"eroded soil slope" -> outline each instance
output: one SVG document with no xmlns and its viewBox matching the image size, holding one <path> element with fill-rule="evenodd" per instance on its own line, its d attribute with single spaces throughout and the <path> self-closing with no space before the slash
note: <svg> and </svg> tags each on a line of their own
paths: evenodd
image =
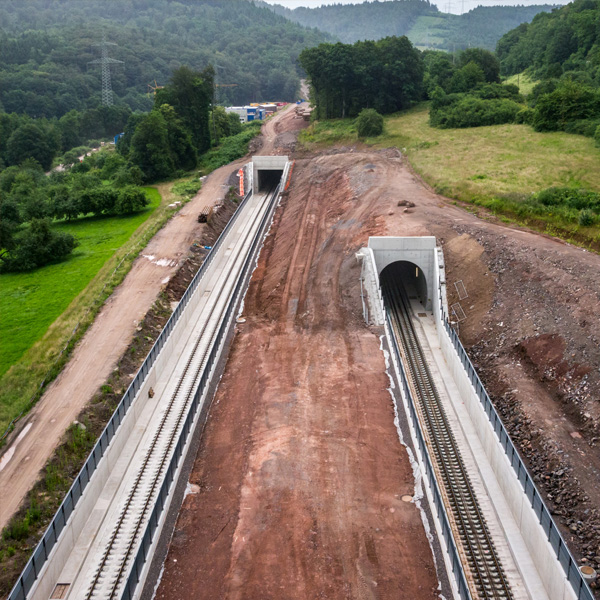
<svg viewBox="0 0 600 600">
<path fill-rule="evenodd" d="M 360 196 L 354 187 L 345 162 L 334 155 L 296 162 L 292 184 L 283 201 L 255 272 L 245 304 L 245 323 L 239 325 L 227 368 L 213 404 L 191 479 L 192 489 L 180 513 L 157 598 L 290 598 L 389 598 L 413 600 L 436 598 L 437 581 L 432 556 L 417 507 L 401 498 L 414 492 L 414 483 L 406 452 L 399 443 L 379 339 L 362 323 L 358 281 L 360 270 L 353 254 L 377 228 L 378 195 Z"/>
</svg>

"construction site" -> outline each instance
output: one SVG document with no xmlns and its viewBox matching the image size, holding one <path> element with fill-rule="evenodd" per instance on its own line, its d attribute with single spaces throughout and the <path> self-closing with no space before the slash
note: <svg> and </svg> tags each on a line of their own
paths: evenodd
<svg viewBox="0 0 600 600">
<path fill-rule="evenodd" d="M 63 433 L 126 352 L 138 322 L 169 283 L 177 280 L 215 205 L 223 206 L 226 191 L 240 174 L 245 191 L 223 230 L 173 306 L 173 312 L 142 363 L 100 439 L 10 595 L 10 600 L 29 598 L 258 599 L 468 599 L 591 600 L 598 595 L 596 573 L 600 566 L 600 459 L 597 448 L 600 347 L 600 257 L 544 235 L 478 216 L 428 189 L 397 148 L 374 150 L 362 144 L 312 153 L 297 147 L 298 132 L 309 124 L 310 109 L 303 103 L 274 110 L 249 156 L 214 171 L 194 199 L 154 237 L 74 353 L 69 364 L 30 413 L 0 471 L 3 524 L 17 508 Z"/>
</svg>

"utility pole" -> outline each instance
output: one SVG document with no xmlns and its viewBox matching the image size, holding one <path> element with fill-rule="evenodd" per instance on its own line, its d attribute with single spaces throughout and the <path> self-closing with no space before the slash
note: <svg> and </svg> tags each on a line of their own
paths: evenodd
<svg viewBox="0 0 600 600">
<path fill-rule="evenodd" d="M 108 45 L 117 46 L 113 43 L 107 42 L 104 33 L 101 44 L 94 44 L 94 46 L 99 46 L 101 49 L 101 58 L 89 62 L 89 64 L 100 64 L 102 71 L 102 105 L 107 106 L 111 106 L 113 103 L 113 96 L 111 84 L 110 64 L 123 64 L 123 61 L 113 59 L 108 56 Z"/>
</svg>

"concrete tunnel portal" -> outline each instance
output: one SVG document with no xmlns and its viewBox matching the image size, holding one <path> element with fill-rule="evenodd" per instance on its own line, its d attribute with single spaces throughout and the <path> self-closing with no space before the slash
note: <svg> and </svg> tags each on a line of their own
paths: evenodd
<svg viewBox="0 0 600 600">
<path fill-rule="evenodd" d="M 434 290 L 434 283 L 439 276 L 435 272 L 440 259 L 436 259 L 437 249 L 435 236 L 395 237 L 387 236 L 381 237 L 369 237 L 368 249 L 372 252 L 377 273 L 381 281 L 386 277 L 393 277 L 402 281 L 407 289 L 408 296 L 417 296 L 425 310 L 432 310 L 434 298 L 438 295 L 437 283 Z"/>
<path fill-rule="evenodd" d="M 389 264 L 380 272 L 380 280 L 382 285 L 387 281 L 392 281 L 402 285 L 405 289 L 408 296 L 411 297 L 416 296 L 423 306 L 427 307 L 428 293 L 427 280 L 422 270 L 415 263 L 407 261 L 401 260 Z"/>
<path fill-rule="evenodd" d="M 252 156 L 253 182 L 253 188 L 255 193 L 263 193 L 272 190 L 280 182 L 288 160 L 288 156 Z"/>
</svg>

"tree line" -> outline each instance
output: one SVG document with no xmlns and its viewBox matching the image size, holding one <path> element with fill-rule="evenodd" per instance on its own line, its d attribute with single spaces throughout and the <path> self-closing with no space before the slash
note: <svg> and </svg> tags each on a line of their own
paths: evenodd
<svg viewBox="0 0 600 600">
<path fill-rule="evenodd" d="M 334 44 L 328 43 L 304 50 L 298 58 L 310 80 L 313 101 L 316 105 L 316 117 L 322 119 L 355 116 L 364 108 L 372 108 L 383 114 L 389 113 L 404 109 L 422 98 L 423 64 L 420 53 L 404 35 L 403 37 L 387 37 L 376 42 L 370 41 L 356 43 L 352 45 L 339 43 Z"/>
</svg>

